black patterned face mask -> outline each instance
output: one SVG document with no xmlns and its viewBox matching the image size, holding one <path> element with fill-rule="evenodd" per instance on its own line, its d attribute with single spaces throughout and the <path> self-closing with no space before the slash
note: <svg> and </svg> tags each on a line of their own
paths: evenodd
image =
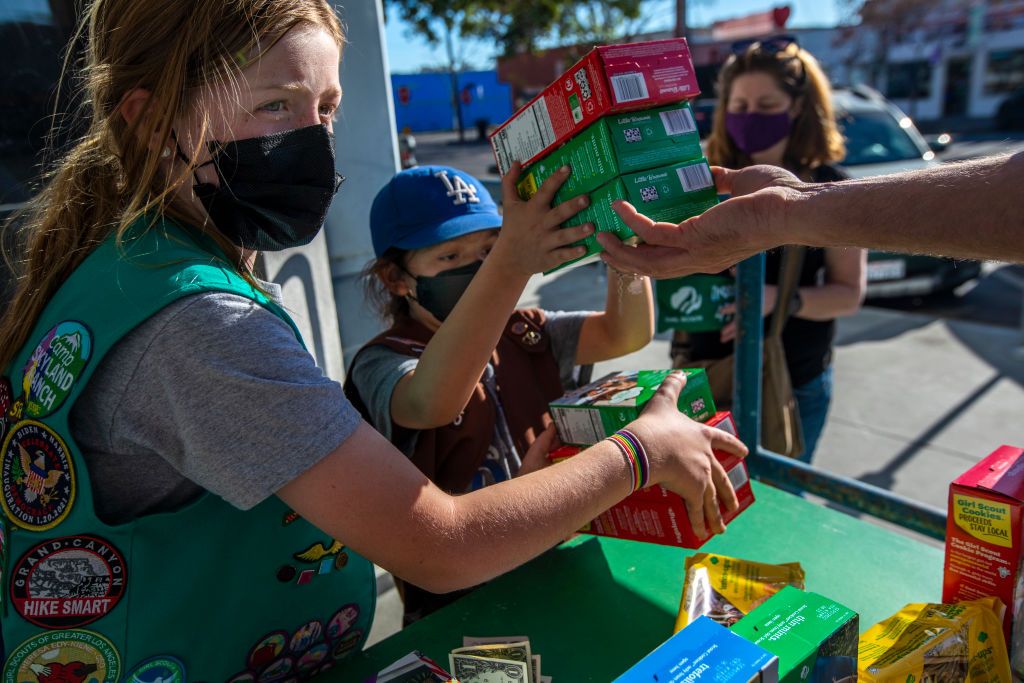
<svg viewBox="0 0 1024 683">
<path fill-rule="evenodd" d="M 240 248 L 264 251 L 275 251 L 308 244 L 322 228 L 328 209 L 344 178 L 335 171 L 334 137 L 325 126 L 318 124 L 276 134 L 221 143 L 209 142 L 212 159 L 200 166 L 214 165 L 220 184 L 196 182 L 193 189 L 219 232 Z M 177 155 L 187 163 L 191 163 L 179 147 Z"/>
</svg>

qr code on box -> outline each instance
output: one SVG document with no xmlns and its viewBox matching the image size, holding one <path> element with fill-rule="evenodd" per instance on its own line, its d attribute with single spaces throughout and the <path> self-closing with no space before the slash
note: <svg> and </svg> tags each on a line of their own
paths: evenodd
<svg viewBox="0 0 1024 683">
<path fill-rule="evenodd" d="M 642 142 L 642 135 L 640 130 L 637 126 L 632 128 L 628 128 L 624 130 L 624 134 L 626 142 L 629 143 Z"/>
<path fill-rule="evenodd" d="M 649 202 L 656 201 L 660 198 L 656 187 L 652 186 L 640 188 L 641 197 L 644 202 Z"/>
</svg>

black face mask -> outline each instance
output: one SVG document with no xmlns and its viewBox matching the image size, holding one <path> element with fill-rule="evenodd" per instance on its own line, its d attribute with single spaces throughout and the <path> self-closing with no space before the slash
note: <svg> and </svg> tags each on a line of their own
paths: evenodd
<svg viewBox="0 0 1024 683">
<path fill-rule="evenodd" d="M 408 295 L 411 299 L 417 302 L 438 320 L 443 322 L 450 314 L 465 291 L 482 264 L 481 260 L 461 267 L 444 271 L 434 276 L 415 276 L 409 273 L 416 281 L 416 296 Z"/>
<path fill-rule="evenodd" d="M 263 251 L 275 251 L 308 244 L 322 228 L 329 205 L 344 179 L 335 170 L 334 136 L 324 126 L 318 124 L 276 134 L 221 143 L 209 142 L 212 159 L 203 165 L 212 164 L 218 173 L 219 185 L 197 182 L 193 189 L 220 233 L 239 247 Z M 179 148 L 177 155 L 189 164 L 188 159 Z"/>
</svg>

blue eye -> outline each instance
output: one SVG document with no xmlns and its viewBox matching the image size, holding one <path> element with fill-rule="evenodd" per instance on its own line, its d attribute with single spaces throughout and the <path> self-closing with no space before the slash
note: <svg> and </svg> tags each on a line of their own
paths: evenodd
<svg viewBox="0 0 1024 683">
<path fill-rule="evenodd" d="M 262 111 L 266 111 L 274 113 L 278 112 L 283 111 L 284 105 L 284 101 L 276 101 L 263 105 L 259 109 Z"/>
</svg>

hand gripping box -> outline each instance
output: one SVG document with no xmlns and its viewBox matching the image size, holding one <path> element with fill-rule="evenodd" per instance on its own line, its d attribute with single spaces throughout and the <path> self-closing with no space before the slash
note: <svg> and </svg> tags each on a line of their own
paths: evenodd
<svg viewBox="0 0 1024 683">
<path fill-rule="evenodd" d="M 596 238 L 597 232 L 611 232 L 620 240 L 629 244 L 637 243 L 638 238 L 611 207 L 615 201 L 624 200 L 630 203 L 642 214 L 657 222 L 677 223 L 701 214 L 719 202 L 708 161 L 702 158 L 696 161 L 685 162 L 621 176 L 590 193 L 590 205 L 564 223 L 566 227 L 590 222 L 595 226 L 596 232 L 575 244 L 586 247 L 586 253 L 549 271 L 555 271 L 586 259 L 591 259 L 604 250 Z"/>
<path fill-rule="evenodd" d="M 1003 445 L 954 481 L 950 487 L 944 572 L 943 603 L 952 603 L 975 600 L 991 596 L 998 597 L 1007 607 L 1003 620 L 1004 634 L 1011 661 L 1011 667 L 1018 678 L 1024 679 L 1024 449 Z"/>
<path fill-rule="evenodd" d="M 515 160 L 526 165 L 539 159 L 604 115 L 655 107 L 697 97 L 700 93 L 689 49 L 684 38 L 596 47 L 492 133 L 490 138 L 500 174 L 504 175 Z"/>
<path fill-rule="evenodd" d="M 609 436 L 636 419 L 672 370 L 647 370 L 641 371 L 613 373 L 571 392 L 549 404 L 550 412 L 562 444 L 589 446 Z M 681 391 L 677 403 L 678 409 L 692 419 L 703 422 L 715 414 L 715 406 L 707 376 L 703 369 L 685 369 L 686 385 Z"/>
<path fill-rule="evenodd" d="M 786 586 L 731 627 L 732 631 L 769 651 L 779 657 L 779 674 L 781 683 L 854 683 L 857 679 L 857 662 L 859 635 L 859 618 L 857 612 L 817 594 Z"/>
<path fill-rule="evenodd" d="M 779 681 L 778 658 L 769 652 L 736 635 L 707 617 L 702 617 L 677 633 L 616 679 L 614 683 L 775 683 Z"/>
<path fill-rule="evenodd" d="M 680 496 L 657 484 L 635 492 L 580 529 L 581 533 L 694 549 L 699 548 L 713 536 L 709 532 L 699 537 L 692 529 L 684 501 Z M 725 471 L 736 493 L 739 505 L 735 511 L 729 513 L 719 501 L 724 523 L 728 524 L 754 503 L 755 499 L 744 459 L 716 450 L 715 455 Z M 736 435 L 736 428 L 730 412 L 720 412 L 707 421 L 708 425 Z M 549 458 L 556 462 L 577 454 L 583 449 L 576 446 L 565 446 L 549 454 Z"/>
<path fill-rule="evenodd" d="M 691 107 L 686 102 L 653 109 L 603 117 L 551 153 L 526 168 L 517 184 L 518 193 L 523 200 L 529 200 L 547 179 L 563 166 L 568 166 L 573 170 L 555 195 L 555 203 L 561 203 L 571 198 L 588 193 L 624 174 L 702 158 L 703 154 Z"/>
</svg>

